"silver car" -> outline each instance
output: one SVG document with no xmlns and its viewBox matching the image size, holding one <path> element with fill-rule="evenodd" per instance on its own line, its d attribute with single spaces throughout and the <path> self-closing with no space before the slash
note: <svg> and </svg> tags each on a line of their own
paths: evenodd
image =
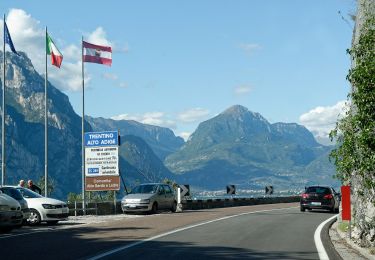
<svg viewBox="0 0 375 260">
<path fill-rule="evenodd" d="M 23 222 L 26 223 L 30 215 L 30 210 L 26 201 L 23 197 L 20 191 L 15 188 L 16 187 L 6 186 L 2 186 L 4 187 L 0 187 L 0 191 L 18 201 L 21 207 L 21 211 L 23 212 Z"/>
<path fill-rule="evenodd" d="M 121 202 L 121 206 L 124 213 L 129 212 L 147 212 L 156 213 L 160 209 L 167 210 L 176 211 L 177 203 L 174 191 L 169 185 L 161 183 L 148 183 L 139 185 L 132 189 L 130 193 L 124 196 Z"/>
</svg>

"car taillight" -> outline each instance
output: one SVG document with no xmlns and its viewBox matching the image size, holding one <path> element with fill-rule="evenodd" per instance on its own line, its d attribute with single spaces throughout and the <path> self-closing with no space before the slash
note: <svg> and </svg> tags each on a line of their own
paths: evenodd
<svg viewBox="0 0 375 260">
<path fill-rule="evenodd" d="M 302 196 L 303 199 L 305 199 L 309 197 L 309 195 L 305 193 L 303 193 Z"/>
<path fill-rule="evenodd" d="M 332 194 L 328 194 L 324 196 L 324 199 L 332 199 L 333 197 L 333 195 Z"/>
</svg>

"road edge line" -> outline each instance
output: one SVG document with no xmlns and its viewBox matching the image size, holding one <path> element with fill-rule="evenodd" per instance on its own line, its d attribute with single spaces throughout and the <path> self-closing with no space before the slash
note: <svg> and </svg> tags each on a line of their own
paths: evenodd
<svg viewBox="0 0 375 260">
<path fill-rule="evenodd" d="M 321 232 L 324 226 L 333 219 L 336 218 L 337 218 L 338 215 L 334 215 L 321 223 L 320 224 L 315 231 L 314 235 L 314 239 L 315 245 L 319 255 L 319 259 L 322 260 L 329 260 L 328 254 L 327 253 L 322 242 L 321 237 Z"/>
<path fill-rule="evenodd" d="M 167 232 L 158 235 L 142 240 L 123 246 L 101 253 L 92 257 L 89 257 L 88 260 L 95 260 L 103 258 L 121 251 L 131 248 L 150 241 L 166 236 L 183 231 L 204 225 L 224 220 L 228 219 L 245 215 L 253 214 L 257 213 L 273 211 L 296 208 L 298 207 L 289 207 L 287 208 L 281 208 L 264 210 L 249 212 L 242 213 L 234 215 L 227 216 L 195 224 L 180 228 Z"/>
</svg>

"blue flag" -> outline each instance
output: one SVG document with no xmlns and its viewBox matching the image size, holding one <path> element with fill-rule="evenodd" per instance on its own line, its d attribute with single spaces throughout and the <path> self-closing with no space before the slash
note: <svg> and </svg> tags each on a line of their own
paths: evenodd
<svg viewBox="0 0 375 260">
<path fill-rule="evenodd" d="M 17 51 L 15 49 L 10 35 L 9 32 L 6 22 L 4 20 L 4 35 L 5 43 L 7 43 L 12 51 L 14 53 L 18 55 Z"/>
</svg>

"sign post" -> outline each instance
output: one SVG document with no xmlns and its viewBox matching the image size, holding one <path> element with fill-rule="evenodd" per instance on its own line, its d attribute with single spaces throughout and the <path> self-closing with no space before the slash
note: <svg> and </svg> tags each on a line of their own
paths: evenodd
<svg viewBox="0 0 375 260">
<path fill-rule="evenodd" d="M 103 132 L 87 132 L 84 137 L 85 147 L 85 191 L 115 191 L 120 189 L 119 162 L 118 150 L 119 152 L 118 143 L 118 131 L 107 131 Z"/>
<path fill-rule="evenodd" d="M 341 196 L 342 210 L 341 215 L 342 213 L 342 220 L 346 220 L 349 221 L 349 238 L 351 238 L 351 205 L 350 194 L 351 196 L 350 190 L 350 186 L 342 186 L 341 189 Z"/>
</svg>

